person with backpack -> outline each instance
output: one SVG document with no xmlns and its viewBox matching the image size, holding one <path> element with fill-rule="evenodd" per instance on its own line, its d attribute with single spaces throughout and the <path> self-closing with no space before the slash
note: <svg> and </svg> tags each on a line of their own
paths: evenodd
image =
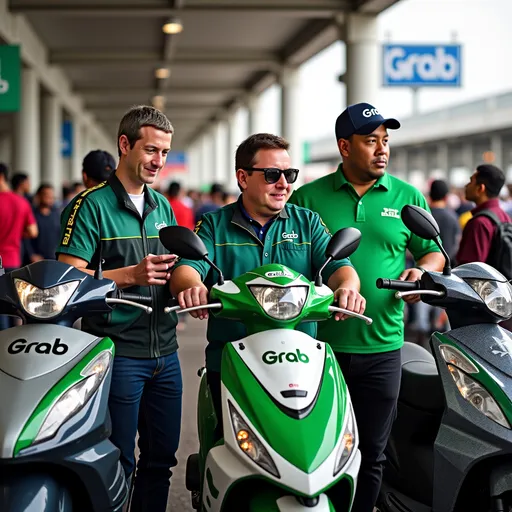
<svg viewBox="0 0 512 512">
<path fill-rule="evenodd" d="M 505 176 L 502 170 L 493 165 L 484 164 L 477 167 L 465 189 L 466 200 L 473 201 L 477 206 L 472 210 L 472 217 L 467 223 L 463 231 L 456 259 L 458 265 L 473 262 L 484 262 L 494 267 L 510 279 L 512 278 L 512 228 L 511 219 L 504 210 L 500 207 L 499 194 L 505 182 Z"/>
</svg>

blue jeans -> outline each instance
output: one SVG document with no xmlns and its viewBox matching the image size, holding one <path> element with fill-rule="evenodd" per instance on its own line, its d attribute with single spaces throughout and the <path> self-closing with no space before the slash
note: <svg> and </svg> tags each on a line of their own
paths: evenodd
<svg viewBox="0 0 512 512">
<path fill-rule="evenodd" d="M 140 454 L 134 479 L 130 512 L 165 512 L 169 493 L 171 470 L 177 463 L 176 452 L 179 444 L 182 406 L 182 377 L 177 352 L 169 355 L 152 359 L 140 359 L 116 356 L 114 361 L 109 403 L 112 426 L 111 440 L 121 451 L 121 462 L 128 480 L 135 470 L 135 441 L 137 429 L 139 433 L 138 443 Z"/>
</svg>

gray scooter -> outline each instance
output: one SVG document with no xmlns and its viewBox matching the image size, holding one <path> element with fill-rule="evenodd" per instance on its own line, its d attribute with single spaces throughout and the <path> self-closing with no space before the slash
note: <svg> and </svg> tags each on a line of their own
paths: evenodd
<svg viewBox="0 0 512 512">
<path fill-rule="evenodd" d="M 102 278 L 101 264 L 94 277 L 62 262 L 44 260 L 5 274 L 0 262 L 0 313 L 21 317 L 24 325 L 0 331 L 0 511 L 5 512 L 89 512 L 120 511 L 128 496 L 128 486 L 119 459 L 120 451 L 108 440 L 111 429 L 108 400 L 115 344 L 108 338 L 100 338 L 71 327 L 77 319 L 91 315 L 108 314 L 119 304 L 138 307 L 148 314 L 152 312 L 150 297 L 127 293 L 118 289 L 112 280 Z"/>
<path fill-rule="evenodd" d="M 478 262 L 461 265 L 452 271 L 449 258 L 439 242 L 439 228 L 432 215 L 417 206 L 407 205 L 402 209 L 401 216 L 404 223 L 412 232 L 424 239 L 435 240 L 443 252 L 446 262 L 443 272 L 425 272 L 420 281 L 413 282 L 379 279 L 376 287 L 397 290 L 396 298 L 418 293 L 424 302 L 446 309 L 451 329 L 443 333 L 435 332 L 430 339 L 432 354 L 420 346 L 406 343 L 402 351 L 402 379 L 397 415 L 386 451 L 387 460 L 377 508 L 383 512 L 509 512 L 512 508 L 512 333 L 497 324 L 512 317 L 512 287 L 505 276 L 489 265 Z"/>
</svg>

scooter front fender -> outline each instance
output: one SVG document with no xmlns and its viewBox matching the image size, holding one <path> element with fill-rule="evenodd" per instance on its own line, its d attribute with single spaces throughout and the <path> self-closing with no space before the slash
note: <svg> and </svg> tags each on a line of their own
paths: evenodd
<svg viewBox="0 0 512 512">
<path fill-rule="evenodd" d="M 7 512 L 72 512 L 73 508 L 72 500 L 69 490 L 51 476 L 44 474 L 29 474 L 22 478 L 17 477 L 2 479 L 0 483 L 0 510 Z"/>
</svg>

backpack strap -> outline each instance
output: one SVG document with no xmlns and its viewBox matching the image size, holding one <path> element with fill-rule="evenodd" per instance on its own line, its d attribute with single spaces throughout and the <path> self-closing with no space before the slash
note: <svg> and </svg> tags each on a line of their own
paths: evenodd
<svg viewBox="0 0 512 512">
<path fill-rule="evenodd" d="M 473 216 L 472 218 L 475 218 L 479 216 L 484 216 L 490 219 L 499 227 L 502 223 L 498 217 L 496 213 L 490 210 L 482 210 L 482 211 Z"/>
</svg>

